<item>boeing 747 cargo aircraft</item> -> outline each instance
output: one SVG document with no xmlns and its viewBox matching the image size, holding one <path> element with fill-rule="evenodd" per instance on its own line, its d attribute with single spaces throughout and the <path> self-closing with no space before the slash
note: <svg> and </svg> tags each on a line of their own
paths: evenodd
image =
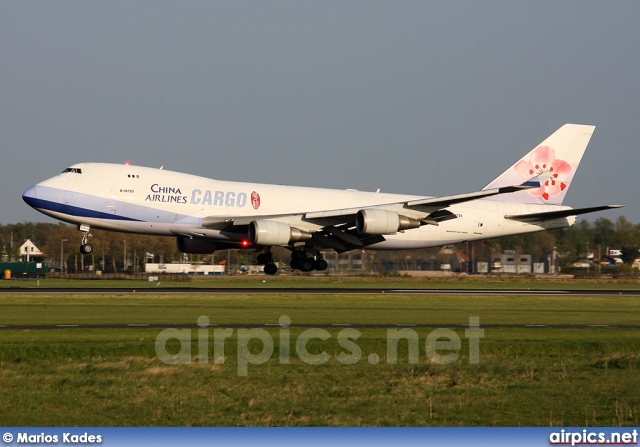
<svg viewBox="0 0 640 447">
<path fill-rule="evenodd" d="M 322 258 L 321 249 L 332 249 L 340 253 L 355 249 L 415 249 L 572 226 L 578 215 L 622 206 L 608 205 L 576 209 L 561 205 L 595 127 L 587 125 L 566 124 L 559 129 L 478 192 L 436 197 L 235 182 L 210 179 L 166 170 L 122 164 L 82 163 L 66 168 L 63 172 L 28 189 L 23 195 L 24 201 L 36 210 L 60 220 L 75 224 L 82 233 L 81 253 L 90 254 L 93 248 L 88 242 L 90 227 L 123 232 L 171 236 L 176 238 L 178 249 L 186 253 L 209 253 L 226 248 L 250 248 L 259 252 L 258 259 L 267 274 L 276 274 L 277 268 L 270 253 L 273 245 L 291 249 L 291 267 L 306 271 L 327 269 L 327 262 Z"/>
</svg>

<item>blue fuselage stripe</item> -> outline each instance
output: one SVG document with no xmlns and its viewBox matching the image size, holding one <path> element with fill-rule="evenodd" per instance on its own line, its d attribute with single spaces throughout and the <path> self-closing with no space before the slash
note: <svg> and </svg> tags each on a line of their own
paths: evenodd
<svg viewBox="0 0 640 447">
<path fill-rule="evenodd" d="M 32 207 L 37 209 L 55 212 L 78 217 L 116 220 L 125 221 L 139 221 L 141 220 L 97 211 L 89 209 L 77 207 L 56 202 L 39 199 L 32 197 L 23 197 L 24 201 Z"/>
</svg>

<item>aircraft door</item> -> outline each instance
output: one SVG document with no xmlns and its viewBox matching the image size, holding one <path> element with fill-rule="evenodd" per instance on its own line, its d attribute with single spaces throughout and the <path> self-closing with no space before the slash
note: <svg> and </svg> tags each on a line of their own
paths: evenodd
<svg viewBox="0 0 640 447">
<path fill-rule="evenodd" d="M 106 212 L 109 214 L 117 215 L 118 211 L 117 202 L 117 193 L 115 190 L 111 189 L 107 191 L 106 204 Z"/>
<path fill-rule="evenodd" d="M 74 192 L 69 190 L 68 186 L 69 184 L 68 174 L 60 174 L 64 177 L 61 181 L 60 189 L 64 190 L 64 193 L 62 197 L 62 212 L 66 214 L 71 214 L 71 204 L 74 200 Z"/>
<path fill-rule="evenodd" d="M 484 224 L 483 220 L 479 217 L 474 221 L 474 235 L 482 235 L 484 232 Z"/>
</svg>

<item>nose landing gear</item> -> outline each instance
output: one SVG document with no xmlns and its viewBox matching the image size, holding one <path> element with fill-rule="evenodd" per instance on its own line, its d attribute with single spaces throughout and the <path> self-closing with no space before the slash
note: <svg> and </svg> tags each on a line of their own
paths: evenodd
<svg viewBox="0 0 640 447">
<path fill-rule="evenodd" d="M 92 235 L 89 233 L 90 227 L 89 225 L 79 225 L 78 230 L 82 232 L 82 239 L 80 249 L 80 253 L 87 255 L 93 253 L 93 246 L 88 243 L 88 237 Z"/>
</svg>

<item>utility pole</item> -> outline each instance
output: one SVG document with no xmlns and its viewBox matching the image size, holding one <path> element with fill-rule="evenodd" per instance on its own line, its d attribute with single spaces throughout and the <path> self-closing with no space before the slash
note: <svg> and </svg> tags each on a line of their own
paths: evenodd
<svg viewBox="0 0 640 447">
<path fill-rule="evenodd" d="M 471 244 L 471 273 L 475 272 L 475 266 L 476 268 L 475 259 L 475 245 L 473 241 Z"/>
<path fill-rule="evenodd" d="M 69 241 L 66 239 L 61 239 L 61 243 L 60 260 L 60 265 L 61 273 L 64 274 L 64 269 L 63 246 L 64 242 Z"/>
</svg>

